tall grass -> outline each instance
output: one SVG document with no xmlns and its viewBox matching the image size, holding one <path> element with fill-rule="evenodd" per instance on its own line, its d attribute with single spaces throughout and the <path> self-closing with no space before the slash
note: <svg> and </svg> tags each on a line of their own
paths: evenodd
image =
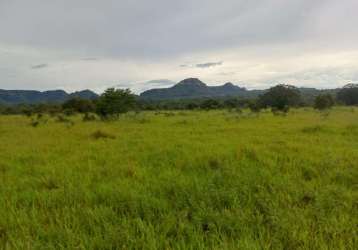
<svg viewBox="0 0 358 250">
<path fill-rule="evenodd" d="M 346 108 L 335 108 L 327 118 L 312 110 L 294 110 L 286 116 L 275 116 L 266 112 L 253 116 L 247 115 L 247 111 L 239 114 L 220 111 L 201 112 L 197 111 L 141 114 L 139 118 L 132 114 L 125 115 L 115 122 L 82 121 L 81 117 L 70 118 L 74 125 L 69 127 L 48 117 L 48 122 L 32 126 L 30 118 L 18 116 L 0 116 L 0 248 L 9 249 L 357 249 L 358 201 L 358 113 Z"/>
</svg>

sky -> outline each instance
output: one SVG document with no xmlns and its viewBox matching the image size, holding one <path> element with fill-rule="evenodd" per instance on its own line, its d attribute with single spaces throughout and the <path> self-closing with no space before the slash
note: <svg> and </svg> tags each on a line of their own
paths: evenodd
<svg viewBox="0 0 358 250">
<path fill-rule="evenodd" d="M 186 78 L 195 77 L 210 85 L 219 85 L 229 82 L 250 89 L 263 89 L 281 83 L 290 84 L 302 87 L 334 88 L 353 82 L 358 82 L 358 0 L 182 0 L 178 1 L 156 0 L 0 0 L 0 89 L 29 89 L 40 90 L 63 89 L 70 92 L 89 88 L 99 93 L 109 87 L 129 88 L 136 93 L 153 88 L 168 87 Z"/>
</svg>

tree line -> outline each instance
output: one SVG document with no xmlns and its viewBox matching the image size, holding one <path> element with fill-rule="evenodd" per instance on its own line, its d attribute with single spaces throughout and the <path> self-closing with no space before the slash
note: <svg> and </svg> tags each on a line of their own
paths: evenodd
<svg viewBox="0 0 358 250">
<path fill-rule="evenodd" d="M 288 112 L 291 107 L 296 107 L 309 106 L 304 102 L 299 89 L 291 85 L 278 85 L 271 88 L 259 97 L 255 99 L 223 98 L 193 99 L 157 101 L 143 100 L 138 98 L 128 89 L 116 89 L 112 88 L 108 89 L 98 98 L 94 100 L 75 98 L 69 100 L 62 104 L 44 104 L 28 105 L 6 106 L 0 106 L 0 114 L 22 114 L 29 115 L 43 113 L 55 114 L 60 113 L 68 115 L 79 113 L 87 114 L 94 113 L 104 119 L 116 118 L 121 114 L 132 110 L 136 111 L 147 110 L 192 110 L 199 109 L 203 110 L 222 109 L 248 108 L 253 112 L 259 112 L 261 109 L 270 108 L 274 111 L 284 112 Z M 315 109 L 321 110 L 330 109 L 334 104 L 345 105 L 358 105 L 358 86 L 352 84 L 346 86 L 339 91 L 336 96 L 329 94 L 321 94 L 315 97 L 313 105 Z"/>
</svg>

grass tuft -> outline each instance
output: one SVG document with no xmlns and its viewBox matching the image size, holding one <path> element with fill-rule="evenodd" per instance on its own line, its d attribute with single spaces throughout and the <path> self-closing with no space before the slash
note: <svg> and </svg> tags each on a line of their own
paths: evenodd
<svg viewBox="0 0 358 250">
<path fill-rule="evenodd" d="M 97 140 L 100 139 L 113 139 L 117 138 L 113 135 L 103 131 L 99 130 L 96 131 L 91 134 L 91 136 L 92 138 Z"/>
<path fill-rule="evenodd" d="M 311 126 L 305 127 L 301 130 L 303 133 L 307 133 L 312 134 L 322 132 L 324 131 L 324 127 L 319 125 L 315 125 L 317 126 Z"/>
</svg>

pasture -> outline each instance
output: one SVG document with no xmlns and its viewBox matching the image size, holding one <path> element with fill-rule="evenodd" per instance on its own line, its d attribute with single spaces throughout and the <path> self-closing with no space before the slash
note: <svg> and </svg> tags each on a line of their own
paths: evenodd
<svg viewBox="0 0 358 250">
<path fill-rule="evenodd" d="M 212 111 L 177 111 L 130 113 L 124 115 L 117 121 L 105 122 L 96 120 L 84 122 L 79 115 L 61 119 L 44 115 L 36 125 L 28 116 L 0 116 L 0 249 L 358 249 L 358 108 L 336 107 L 325 115 L 311 109 L 293 109 L 285 116 L 265 111 L 258 115 L 245 111 L 241 113 L 222 110 Z"/>
</svg>

